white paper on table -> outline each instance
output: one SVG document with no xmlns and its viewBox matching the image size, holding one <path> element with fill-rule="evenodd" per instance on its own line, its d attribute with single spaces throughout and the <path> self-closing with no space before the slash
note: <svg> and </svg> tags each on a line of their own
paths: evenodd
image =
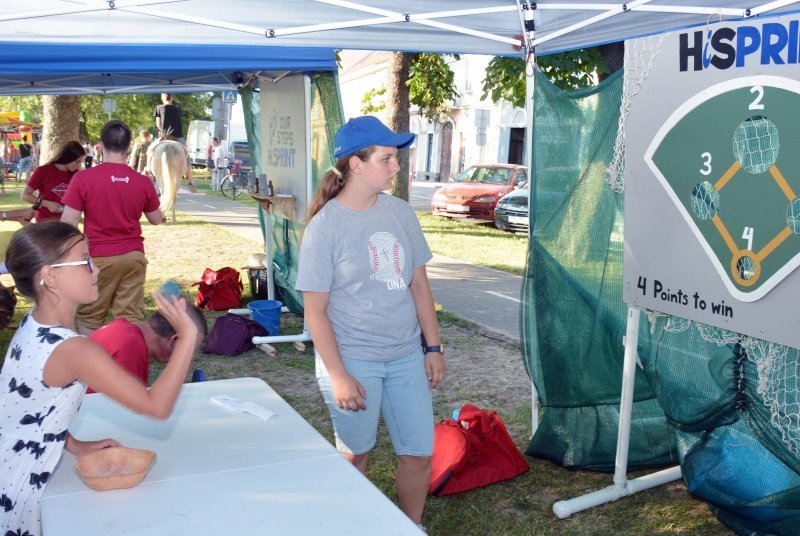
<svg viewBox="0 0 800 536">
<path fill-rule="evenodd" d="M 211 401 L 231 411 L 238 413 L 248 413 L 265 420 L 267 420 L 276 414 L 275 413 L 258 404 L 251 402 L 247 402 L 225 395 L 211 396 Z"/>
</svg>

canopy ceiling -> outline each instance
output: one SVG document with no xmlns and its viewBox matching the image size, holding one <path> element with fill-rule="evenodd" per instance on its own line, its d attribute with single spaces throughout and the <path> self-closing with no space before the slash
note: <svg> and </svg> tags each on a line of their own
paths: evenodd
<svg viewBox="0 0 800 536">
<path fill-rule="evenodd" d="M 334 0 L 7 0 L 0 21 L 7 21 L 0 31 L 1 41 L 19 41 L 81 43 L 193 43 L 212 44 L 469 53 L 499 55 L 520 54 L 513 47 L 513 39 L 523 31 L 518 6 L 529 7 L 525 2 L 513 0 L 366 0 L 359 2 Z M 786 0 L 767 2 L 732 0 L 635 0 L 627 3 L 591 0 L 545 0 L 530 4 L 536 28 L 537 54 L 594 45 L 714 21 L 798 10 L 798 2 Z"/>
<path fill-rule="evenodd" d="M 539 55 L 600 44 L 717 21 L 769 16 L 799 10 L 800 1 L 778 0 L 764 4 L 743 1 L 637 0 L 627 3 L 590 0 L 545 0 L 530 4 L 515 0 L 370 0 L 359 2 L 332 0 L 6 0 L 0 18 L 0 93 L 26 93 L 199 91 L 236 86 L 237 71 L 247 76 L 257 71 L 335 69 L 331 49 L 355 49 L 519 55 L 524 18 L 532 18 L 536 31 L 527 38 Z"/>
<path fill-rule="evenodd" d="M 12 95 L 29 94 L 138 93 L 219 91 L 223 88 L 235 89 L 255 74 L 261 72 L 314 71 L 337 70 L 335 55 L 331 49 L 285 48 L 228 45 L 128 44 L 117 42 L 109 44 L 28 42 L 23 45 L 19 43 L 0 42 L 0 94 Z"/>
</svg>

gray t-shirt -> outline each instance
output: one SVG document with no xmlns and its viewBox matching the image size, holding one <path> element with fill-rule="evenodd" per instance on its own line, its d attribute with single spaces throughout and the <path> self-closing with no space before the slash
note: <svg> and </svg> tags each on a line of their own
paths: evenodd
<svg viewBox="0 0 800 536">
<path fill-rule="evenodd" d="M 295 286 L 298 291 L 329 292 L 328 314 L 341 356 L 349 358 L 373 361 L 386 361 L 407 355 L 420 346 L 420 332 L 414 302 L 409 288 L 415 268 L 426 264 L 432 257 L 415 213 L 408 203 L 389 195 L 379 194 L 376 204 L 366 211 L 356 211 L 345 208 L 334 199 L 328 202 L 311 221 L 305 231 L 301 245 L 297 280 Z"/>
</svg>

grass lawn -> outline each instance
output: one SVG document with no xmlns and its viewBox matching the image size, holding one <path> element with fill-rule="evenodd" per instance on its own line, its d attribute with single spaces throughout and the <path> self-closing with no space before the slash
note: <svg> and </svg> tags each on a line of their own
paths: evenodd
<svg viewBox="0 0 800 536">
<path fill-rule="evenodd" d="M 417 215 L 431 250 L 436 254 L 460 260 L 468 263 L 487 267 L 520 275 L 524 274 L 528 244 L 527 234 L 517 234 L 499 230 L 489 223 L 477 223 L 461 221 L 417 211 Z"/>
<path fill-rule="evenodd" d="M 664 486 L 559 521 L 551 511 L 552 503 L 610 485 L 611 476 L 579 471 L 568 471 L 543 460 L 526 458 L 532 469 L 516 479 L 451 497 L 429 498 L 424 521 L 431 534 L 459 536 L 563 534 L 572 535 L 627 535 L 660 534 L 708 535 L 731 534 L 714 518 L 706 504 L 691 497 L 680 482 Z M 448 348 L 448 377 L 434 395 L 434 409 L 437 420 L 448 416 L 462 403 L 472 403 L 499 412 L 520 451 L 525 451 L 530 434 L 530 390 L 521 363 L 519 348 L 483 334 L 478 327 L 443 311 L 440 316 L 443 339 Z M 204 268 L 241 267 L 249 254 L 259 250 L 260 244 L 241 238 L 213 225 L 191 219 L 188 214 L 180 214 L 178 224 L 157 226 L 143 225 L 148 262 L 147 294 L 164 281 L 173 278 L 186 288 L 202 274 Z M 273 359 L 257 349 L 232 357 L 197 353 L 193 367 L 202 368 L 209 380 L 240 377 L 262 377 L 325 437 L 332 441 L 332 427 L 314 379 L 313 354 L 310 345 L 301 353 L 290 344 L 276 345 L 279 355 Z M 367 477 L 391 499 L 397 501 L 393 487 L 395 459 L 384 428 L 371 458 Z M 486 257 L 510 258 L 516 251 L 524 252 L 523 238 L 479 226 L 470 227 L 470 237 L 483 241 Z M 455 223 L 428 216 L 421 217 L 432 245 L 455 234 Z M 297 333 L 303 320 L 288 313 L 282 317 L 283 333 Z M 8 192 L 0 198 L 0 209 L 19 206 L 18 196 Z M 437 244 L 437 253 L 461 258 L 459 252 Z M 4 356 L 12 330 L 4 331 L 0 348 Z M 31 306 L 23 299 L 18 308 L 17 319 Z M 521 270 L 525 257 L 519 252 L 519 261 L 507 261 Z M 0 223 L 0 230 L 16 230 L 18 224 Z M 151 366 L 151 380 L 158 374 L 158 365 Z M 220 313 L 208 314 L 210 326 Z M 151 299 L 147 300 L 148 313 L 154 309 Z M 2 283 L 13 284 L 8 276 L 3 276 Z M 491 245 L 495 235 L 501 245 Z"/>
</svg>

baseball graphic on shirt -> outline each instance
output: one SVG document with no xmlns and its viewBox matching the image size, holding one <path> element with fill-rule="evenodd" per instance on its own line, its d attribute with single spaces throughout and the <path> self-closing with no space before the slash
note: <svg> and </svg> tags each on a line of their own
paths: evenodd
<svg viewBox="0 0 800 536">
<path fill-rule="evenodd" d="M 368 241 L 368 245 L 372 274 L 371 279 L 383 282 L 394 283 L 402 279 L 403 270 L 405 263 L 405 255 L 403 247 L 398 240 L 392 233 L 386 232 L 378 232 L 371 235 Z"/>
</svg>

